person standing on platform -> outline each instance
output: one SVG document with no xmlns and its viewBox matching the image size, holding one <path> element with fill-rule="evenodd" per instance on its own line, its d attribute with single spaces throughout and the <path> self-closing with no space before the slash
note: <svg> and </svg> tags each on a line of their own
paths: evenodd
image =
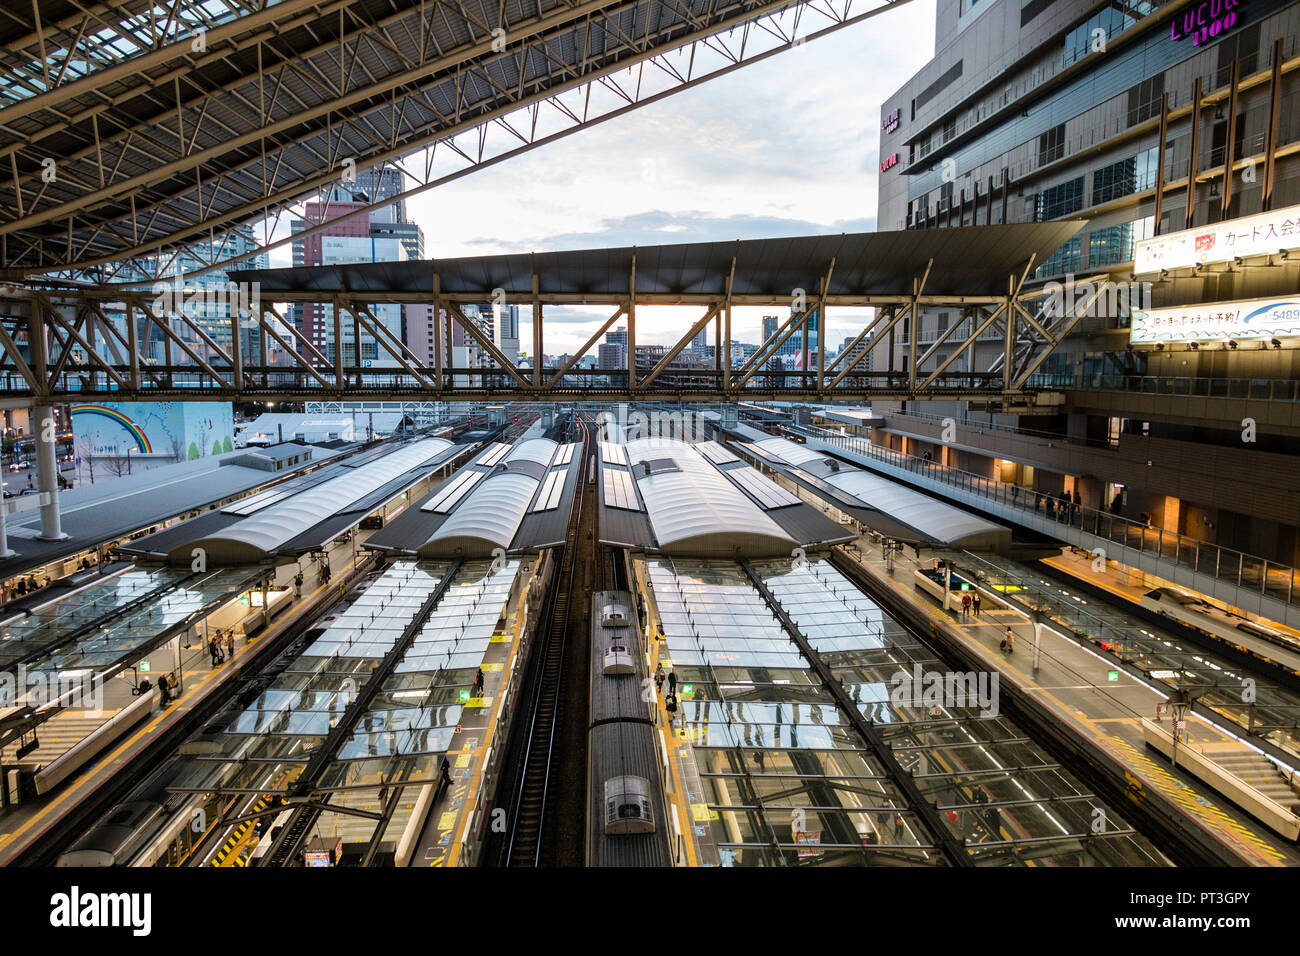
<svg viewBox="0 0 1300 956">
<path fill-rule="evenodd" d="M 972 596 L 972 612 L 975 617 L 978 617 L 980 613 L 981 598 L 978 592 L 974 592 Z"/>
<path fill-rule="evenodd" d="M 675 698 L 677 682 L 677 676 L 674 669 L 668 673 L 669 695 Z"/>
<path fill-rule="evenodd" d="M 226 641 L 226 653 L 227 659 L 233 660 L 234 654 L 235 640 L 233 630 L 233 628 L 227 632 Z"/>
<path fill-rule="evenodd" d="M 666 679 L 665 673 L 661 664 L 659 664 L 656 671 L 654 678 L 657 693 L 662 693 L 663 685 Z"/>
<path fill-rule="evenodd" d="M 964 593 L 961 602 L 961 617 L 969 617 L 971 606 L 971 597 L 969 593 Z"/>
<path fill-rule="evenodd" d="M 474 684 L 475 696 L 480 697 L 482 696 L 484 688 L 484 675 L 480 666 L 477 670 Z"/>
</svg>

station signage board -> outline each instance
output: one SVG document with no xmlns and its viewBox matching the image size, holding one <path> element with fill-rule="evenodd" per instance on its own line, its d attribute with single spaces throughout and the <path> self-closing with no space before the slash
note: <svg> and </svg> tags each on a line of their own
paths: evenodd
<svg viewBox="0 0 1300 956">
<path fill-rule="evenodd" d="M 1139 275 L 1166 269 L 1184 268 L 1200 264 L 1226 263 L 1236 258 L 1276 253 L 1284 249 L 1300 247 L 1300 205 L 1154 237 L 1134 243 L 1134 272 Z"/>
<path fill-rule="evenodd" d="M 1283 296 L 1278 298 L 1192 305 L 1133 312 L 1129 343 L 1136 345 L 1151 345 L 1163 343 L 1218 342 L 1237 340 L 1267 340 L 1300 337 L 1300 296 Z"/>
</svg>

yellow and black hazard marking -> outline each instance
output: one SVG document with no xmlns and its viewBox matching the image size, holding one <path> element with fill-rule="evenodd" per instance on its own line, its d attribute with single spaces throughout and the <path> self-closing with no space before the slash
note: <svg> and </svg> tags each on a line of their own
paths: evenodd
<svg viewBox="0 0 1300 956">
<path fill-rule="evenodd" d="M 256 819 L 247 819 L 233 828 L 220 849 L 214 856 L 210 865 L 215 866 L 246 866 L 246 851 L 251 845 L 249 838 L 254 835 Z M 260 796 L 250 809 L 249 813 L 260 813 L 270 805 L 270 800 L 264 796 Z"/>
</svg>

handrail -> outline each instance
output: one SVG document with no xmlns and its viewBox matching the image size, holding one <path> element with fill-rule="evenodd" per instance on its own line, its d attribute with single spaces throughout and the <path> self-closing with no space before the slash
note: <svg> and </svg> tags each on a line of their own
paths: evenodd
<svg viewBox="0 0 1300 956">
<path fill-rule="evenodd" d="M 1057 496 L 978 475 L 815 426 L 785 426 L 792 432 L 874 459 L 1022 511 L 1134 549 L 1145 554 L 1154 554 L 1179 565 L 1290 604 L 1300 605 L 1300 588 L 1296 587 L 1296 569 L 1280 563 L 1128 519 L 1119 514 L 1076 505 Z"/>
</svg>

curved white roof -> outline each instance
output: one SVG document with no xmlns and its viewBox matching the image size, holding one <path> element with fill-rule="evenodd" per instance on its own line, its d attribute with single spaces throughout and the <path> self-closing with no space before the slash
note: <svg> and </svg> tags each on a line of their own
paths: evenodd
<svg viewBox="0 0 1300 956">
<path fill-rule="evenodd" d="M 710 464 L 702 455 L 687 443 L 669 439 L 639 439 L 625 444 L 629 462 L 633 465 L 643 460 L 671 458 L 681 470 L 655 472 L 638 479 L 638 487 L 646 506 L 659 548 L 666 553 L 700 556 L 733 556 L 738 553 L 749 556 L 788 555 L 797 544 L 784 530 Z"/>
<path fill-rule="evenodd" d="M 520 473 L 500 472 L 480 482 L 468 499 L 464 501 L 417 552 L 422 557 L 451 555 L 469 558 L 490 556 L 494 548 L 509 549 L 528 506 L 541 482 L 536 479 Z"/>
<path fill-rule="evenodd" d="M 1010 537 L 1009 529 L 906 487 L 888 478 L 857 469 L 842 468 L 837 472 L 827 475 L 822 480 L 859 501 L 864 505 L 916 530 L 932 541 L 954 546 L 977 547 L 996 546 Z"/>
<path fill-rule="evenodd" d="M 505 456 L 504 461 L 526 460 L 536 462 L 544 466 L 548 465 L 554 456 L 559 444 L 549 439 L 539 438 L 524 440 L 515 445 L 509 453 Z"/>
<path fill-rule="evenodd" d="M 189 560 L 193 548 L 204 548 L 209 561 L 238 563 L 258 560 L 326 518 L 347 511 L 357 502 L 401 474 L 418 466 L 452 446 L 452 442 L 438 438 L 430 438 L 405 446 L 312 487 L 283 501 L 270 505 L 208 537 L 190 541 L 172 551 L 168 558 Z"/>
<path fill-rule="evenodd" d="M 824 459 L 828 457 L 825 452 L 819 452 L 804 445 L 780 437 L 773 437 L 752 442 L 755 446 L 767 456 L 783 462 L 792 466 L 797 466 L 810 461 Z"/>
</svg>

